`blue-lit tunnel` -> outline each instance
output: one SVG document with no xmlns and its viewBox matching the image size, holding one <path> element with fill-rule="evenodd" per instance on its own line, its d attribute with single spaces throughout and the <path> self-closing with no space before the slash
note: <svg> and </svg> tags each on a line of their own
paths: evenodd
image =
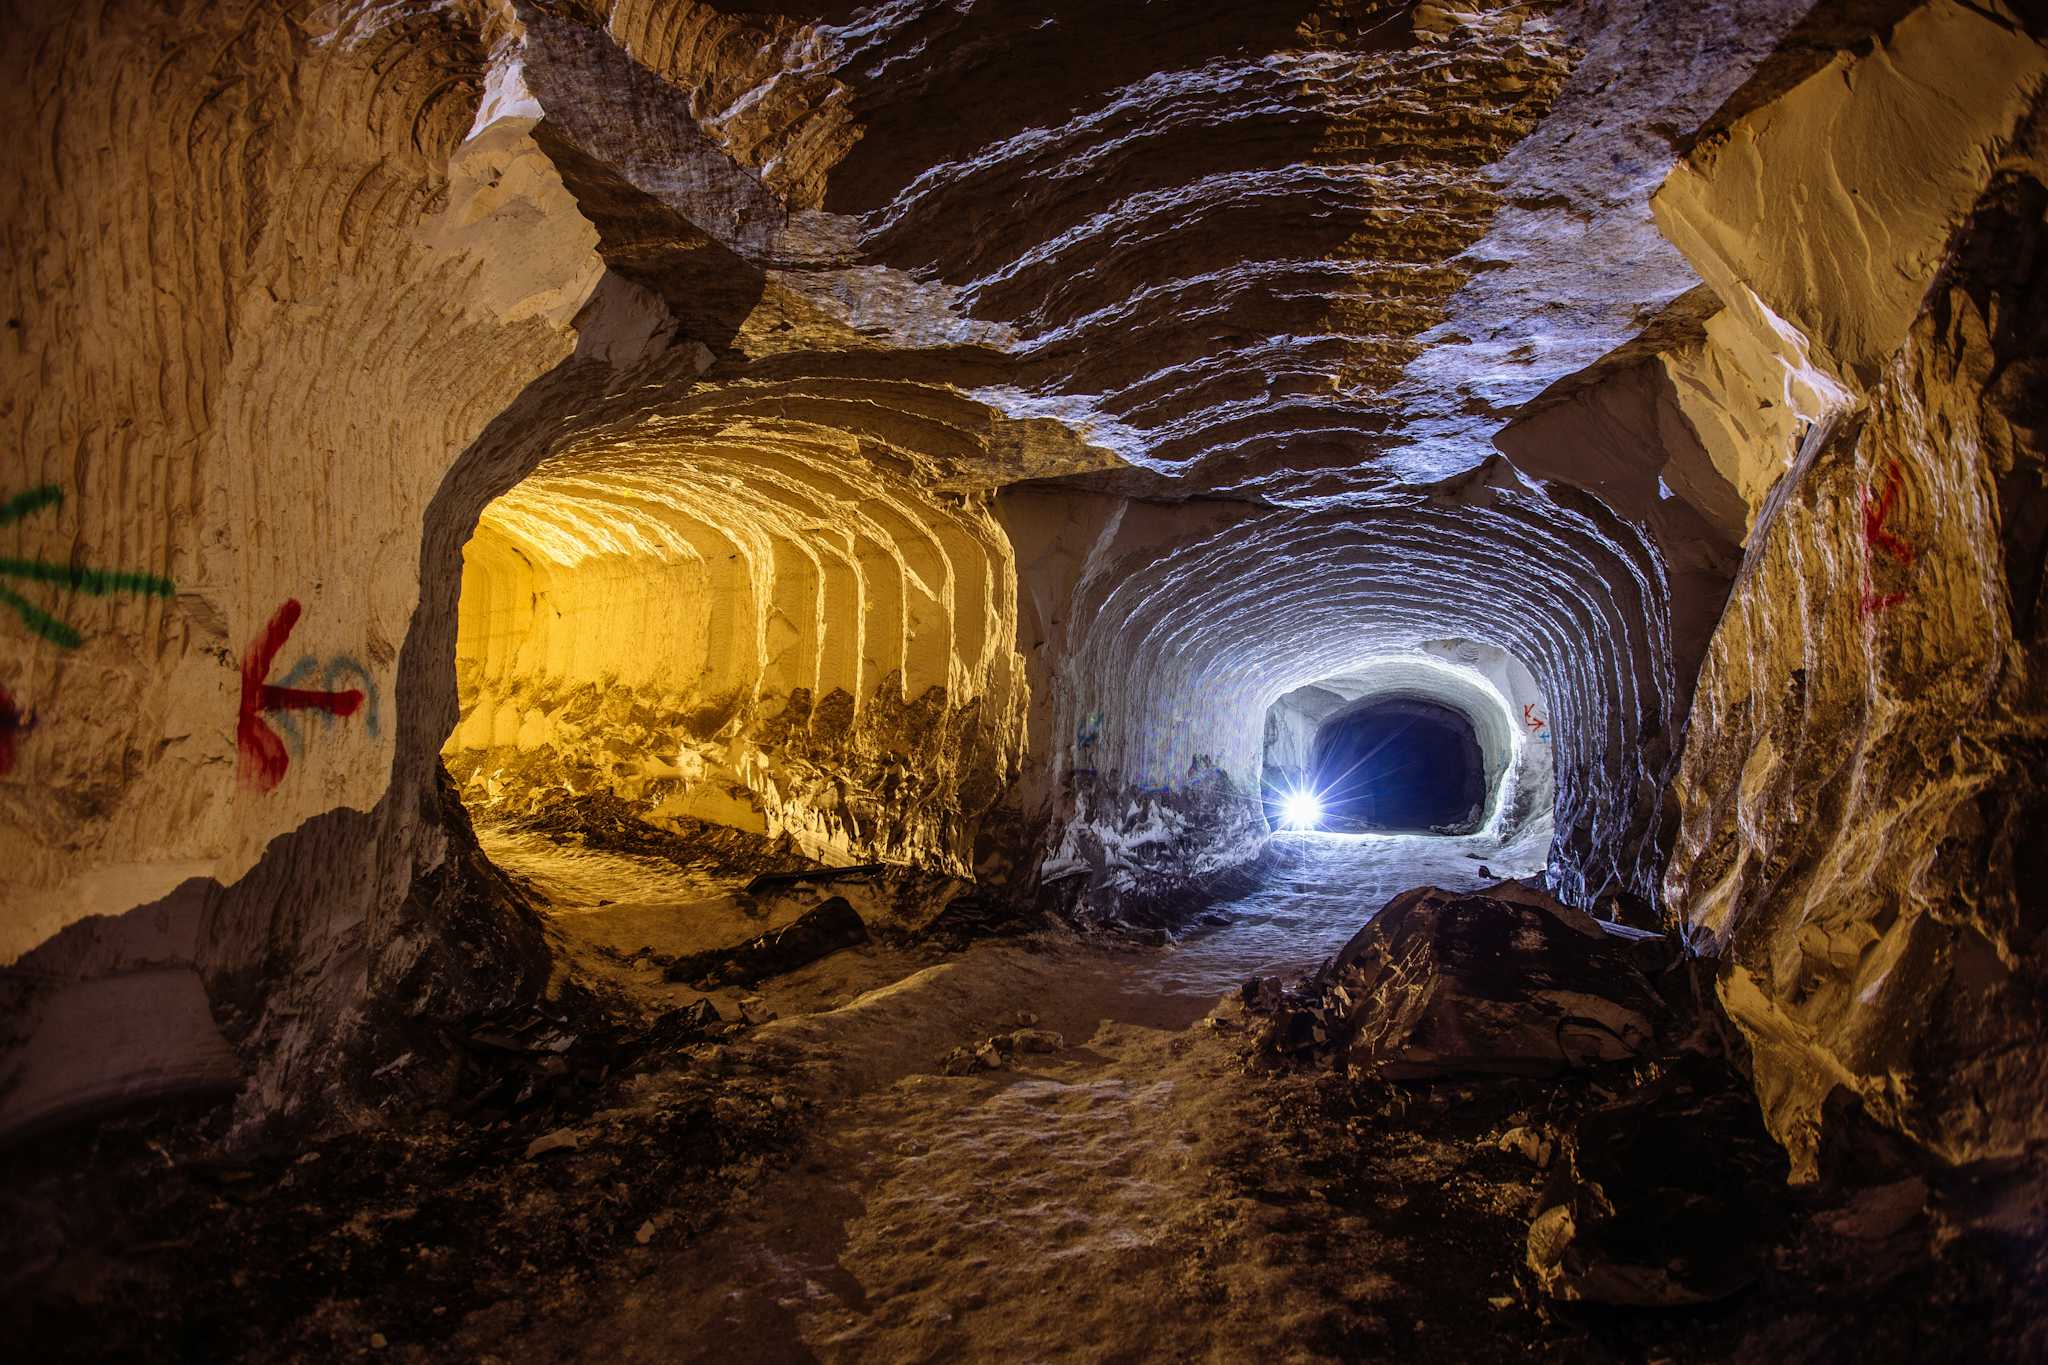
<svg viewBox="0 0 2048 1365">
<path fill-rule="evenodd" d="M 1483 753 L 1471 721 L 1457 709 L 1421 698 L 1383 697 L 1362 700 L 1325 719 L 1315 734 L 1309 782 L 1320 802 L 1322 827 L 1339 832 L 1390 832 L 1464 834 L 1476 831 L 1483 821 L 1487 795 Z"/>
</svg>

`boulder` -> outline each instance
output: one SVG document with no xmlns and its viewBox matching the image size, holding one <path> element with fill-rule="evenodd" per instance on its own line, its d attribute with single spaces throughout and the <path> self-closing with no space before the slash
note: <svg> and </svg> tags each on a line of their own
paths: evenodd
<svg viewBox="0 0 2048 1365">
<path fill-rule="evenodd" d="M 867 928 L 848 901 L 836 895 L 785 925 L 733 947 L 709 950 L 679 958 L 666 969 L 666 979 L 701 984 L 748 985 L 795 969 L 868 940 Z"/>
<path fill-rule="evenodd" d="M 1267 1035 L 1268 1046 L 1285 1053 L 1315 1052 L 1392 1080 L 1465 1074 L 1551 1075 L 1578 1066 L 1640 1057 L 1671 1019 L 1671 1013 L 1643 972 L 1666 952 L 1661 938 L 1603 923 L 1517 883 L 1504 883 L 1484 893 L 1456 893 L 1428 886 L 1396 896 L 1298 993 L 1279 1008 Z"/>
</svg>

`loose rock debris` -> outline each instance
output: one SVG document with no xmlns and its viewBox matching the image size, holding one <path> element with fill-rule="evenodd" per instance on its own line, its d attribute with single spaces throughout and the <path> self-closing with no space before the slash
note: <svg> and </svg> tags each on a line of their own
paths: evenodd
<svg viewBox="0 0 2048 1365">
<path fill-rule="evenodd" d="M 841 950 L 866 942 L 869 936 L 864 921 L 845 898 L 834 896 L 791 922 L 733 947 L 714 949 L 676 959 L 666 970 L 666 979 L 702 985 L 752 985 L 771 976 L 780 975 Z"/>
<path fill-rule="evenodd" d="M 1004 1034 L 993 1035 L 978 1044 L 956 1047 L 941 1061 L 940 1070 L 945 1075 L 968 1075 L 978 1072 L 1006 1069 L 1019 1053 L 1050 1054 L 1063 1050 L 1066 1044 L 1063 1035 L 1055 1031 L 1026 1027 Z M 1036 1018 L 1026 1012 L 1019 1015 L 1020 1020 Z"/>
<path fill-rule="evenodd" d="M 1496 1311 L 1529 1305 L 1550 1340 L 1580 1313 L 1747 1303 L 1723 1319 L 1607 1319 L 1560 1359 L 1829 1360 L 1833 1351 L 1883 1343 L 1874 1359 L 1910 1359 L 1918 1321 L 1896 1298 L 1901 1284 L 1982 1310 L 1971 1339 L 1999 1345 L 2002 1359 L 2022 1340 L 2048 1341 L 2020 1305 L 2048 1289 L 2048 1257 L 2038 1236 L 2048 1210 L 2048 1172 L 2033 1168 L 1971 1176 L 1943 1173 L 1875 1126 L 1832 1111 L 1824 1166 L 1840 1178 L 1817 1189 L 1788 1188 L 1788 1155 L 1766 1132 L 1752 1086 L 1718 1042 L 1728 1036 L 1686 972 L 1655 936 L 1597 923 L 1514 882 L 1471 896 L 1422 887 L 1396 897 L 1341 952 L 1296 986 L 1254 977 L 1239 999 L 1258 1024 L 1245 1047 L 1248 1067 L 1314 1079 L 1329 1129 L 1301 1132 L 1305 1147 L 1349 1151 L 1333 1164 L 1343 1190 L 1371 1169 L 1401 1171 L 1400 1181 L 1371 1186 L 1381 1207 L 1449 1203 L 1488 1241 L 1519 1225 L 1518 1245 L 1497 1247 L 1489 1274 L 1511 1273 L 1518 1293 L 1487 1298 Z M 2024 1253 L 1992 1216 L 1944 1222 L 1940 1207 L 1980 1181 L 2000 1192 L 1979 1204 L 2030 1208 L 2031 1250 Z M 1759 1294 L 1806 1320 L 1777 1334 L 1750 1298 Z M 1426 1166 L 1388 1158 L 1400 1150 L 1430 1152 Z"/>
</svg>

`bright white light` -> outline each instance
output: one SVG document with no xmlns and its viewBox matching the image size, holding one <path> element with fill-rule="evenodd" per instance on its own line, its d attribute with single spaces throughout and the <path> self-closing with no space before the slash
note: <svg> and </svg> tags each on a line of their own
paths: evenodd
<svg viewBox="0 0 2048 1365">
<path fill-rule="evenodd" d="M 1312 829 L 1319 823 L 1323 813 L 1321 802 L 1312 792 L 1297 791 L 1287 795 L 1282 802 L 1282 823 L 1289 828 Z"/>
</svg>

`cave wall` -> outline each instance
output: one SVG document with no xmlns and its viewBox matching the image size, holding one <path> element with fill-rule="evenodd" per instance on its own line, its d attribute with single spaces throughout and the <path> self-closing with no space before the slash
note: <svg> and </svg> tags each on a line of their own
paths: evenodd
<svg viewBox="0 0 2048 1365">
<path fill-rule="evenodd" d="M 2009 15 L 1936 4 L 1910 14 L 1872 48 L 1846 54 L 1698 150 L 1659 200 L 1659 213 L 1782 379 L 1774 395 L 1813 408 L 1813 426 L 1756 516 L 1747 557 L 1705 658 L 1676 794 L 1683 815 L 1665 890 L 1683 925 L 1718 965 L 1721 998 L 1747 1040 L 1767 1123 L 1793 1154 L 1796 1177 L 1812 1178 L 1833 1091 L 1950 1162 L 2011 1155 L 2048 1133 L 2038 830 L 2043 822 L 2041 579 L 2048 491 L 2042 463 L 2043 47 Z"/>
<path fill-rule="evenodd" d="M 1653 458 L 1665 481 L 1569 458 L 1573 430 L 1494 459 L 1499 426 L 1672 312 L 1698 281 L 1650 217 L 1679 136 L 1734 98 L 1808 8 L 1792 0 L 1674 8 L 1640 0 L 1463 7 L 1190 1 L 1164 26 L 1145 7 L 892 5 L 871 16 L 638 0 L 567 8 L 119 4 L 22 16 L 7 54 L 15 184 L 4 405 L 24 461 L 0 528 L 15 558 L 55 565 L 0 610 L 6 1067 L 74 1077 L 72 1101 L 243 1081 L 249 1117 L 364 1102 L 338 1053 L 405 1055 L 379 1017 L 448 1017 L 534 988 L 536 932 L 520 907 L 458 923 L 474 843 L 435 766 L 449 736 L 471 800 L 588 787 L 779 826 L 835 858 L 891 849 L 1107 891 L 1153 867 L 1200 875 L 1257 846 L 1262 712 L 1277 695 L 1374 655 L 1459 636 L 1516 656 L 1554 709 L 1557 889 L 1583 904 L 1655 897 L 1671 812 L 1660 798 L 1732 557 L 1733 503 L 1788 453 L 1751 451 L 1727 375 L 1779 363 L 1736 305 L 1696 326 L 1636 407 L 1705 451 Z M 858 649 L 820 628 L 806 727 L 796 735 L 812 557 L 823 619 L 861 618 Z M 542 597 L 611 622 L 581 642 L 540 619 Z M 633 736 L 599 752 L 584 719 L 618 720 L 586 686 L 612 691 Z M 927 722 L 942 736 L 895 774 L 880 746 Z M 682 620 L 656 606 L 657 585 L 737 606 Z M 1019 676 L 1004 643 L 1006 553 L 1015 564 Z M 479 571 L 462 612 L 463 546 Z"/>
<path fill-rule="evenodd" d="M 9 218 L 8 318 L 9 553 L 67 569 L 60 580 L 11 578 L 0 671 L 8 724 L 0 956 L 10 961 L 4 1128 L 179 1086 L 203 1056 L 206 1084 L 233 1083 L 266 1058 L 248 1112 L 278 1112 L 326 1094 L 333 1053 L 366 1024 L 363 997 L 406 984 L 412 1012 L 466 1007 L 530 989 L 538 930 L 510 909 L 494 954 L 449 923 L 433 890 L 461 860 L 461 823 L 441 819 L 433 757 L 454 711 L 433 657 L 452 641 L 454 592 L 436 592 L 480 506 L 521 472 L 489 424 L 574 352 L 576 307 L 603 272 L 588 235 L 565 229 L 561 188 L 518 143 L 463 152 L 475 110 L 456 74 L 482 65 L 485 34 L 420 14 L 296 20 L 267 5 L 121 6 L 25 15 L 8 50 L 10 116 L 51 136 L 16 139 L 4 154 L 25 210 Z M 333 709 L 295 709 L 265 686 L 326 694 Z M 149 577 L 98 580 L 77 567 Z M 38 1043 L 88 1059 L 72 1067 Z"/>
</svg>

